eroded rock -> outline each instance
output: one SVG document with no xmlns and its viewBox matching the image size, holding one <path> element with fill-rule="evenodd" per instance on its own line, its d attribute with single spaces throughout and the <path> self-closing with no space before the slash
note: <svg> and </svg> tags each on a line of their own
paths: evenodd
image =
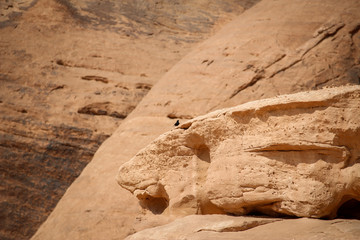
<svg viewBox="0 0 360 240">
<path fill-rule="evenodd" d="M 125 239 L 127 240 L 146 239 L 192 239 L 196 233 L 203 232 L 230 233 L 244 231 L 263 225 L 271 223 L 278 221 L 282 221 L 280 219 L 268 218 L 243 217 L 239 217 L 220 215 L 206 215 L 208 216 L 191 215 L 174 221 L 174 222 L 161 226 L 144 230 L 134 234 Z"/>
<path fill-rule="evenodd" d="M 142 239 L 151 240 L 165 240 L 170 239 L 175 240 L 179 239 L 204 240 L 212 239 L 221 240 L 227 240 L 231 239 L 242 240 L 273 239 L 342 239 L 356 240 L 360 231 L 360 227 L 357 220 L 322 220 L 305 218 L 295 219 L 277 219 L 253 217 L 239 217 L 220 215 L 191 215 L 174 221 L 168 224 L 162 226 L 146 229 L 136 233 L 126 238 L 126 240 L 138 240 Z"/>
<path fill-rule="evenodd" d="M 0 104 L 0 162 L 1 216 L 0 239 L 29 239 L 47 218 L 74 179 L 80 174 L 102 142 L 111 135 L 163 74 L 184 56 L 200 41 L 209 37 L 219 28 L 257 1 L 250 0 L 240 1 L 236 0 L 214 1 L 210 4 L 206 1 L 179 1 L 185 4 L 172 1 L 140 1 L 26 0 L 0 0 Z M 63 222 L 71 227 L 65 230 L 58 228 L 59 234 L 53 226 L 44 239 L 62 238 L 63 233 L 69 234 L 79 231 L 82 235 L 78 239 L 100 238 L 82 228 L 78 228 L 67 219 Z M 87 223 L 88 229 L 99 228 L 98 219 L 83 209 L 84 219 L 92 219 L 94 225 Z M 103 228 L 99 232 L 108 238 L 114 238 Z M 116 235 L 120 231 L 123 235 L 130 229 L 126 226 L 123 231 L 116 228 Z M 67 235 L 65 239 L 77 239 L 74 235 Z M 80 217 L 79 211 L 70 210 L 74 214 Z M 71 217 L 77 223 L 84 222 Z M 116 225 L 114 221 L 100 217 Z M 71 206 L 77 208 L 74 200 Z M 61 216 L 69 216 L 62 211 Z M 57 221 L 57 226 L 63 225 Z"/>
<path fill-rule="evenodd" d="M 168 212 L 176 214 L 196 214 L 222 213 L 242 215 L 255 211 L 274 216 L 285 215 L 320 218 L 325 217 L 333 218 L 341 205 L 350 199 L 360 200 L 360 121 L 360 86 L 348 86 L 301 93 L 251 102 L 231 108 L 216 111 L 184 123 L 177 128 L 160 136 L 128 162 L 121 166 L 117 178 L 119 184 L 133 193 L 140 201 L 141 205 L 156 213 Z"/>
<path fill-rule="evenodd" d="M 123 119 L 127 117 L 127 115 L 136 107 L 132 106 L 128 106 L 124 105 L 116 106 L 117 105 L 110 103 L 112 102 L 98 102 L 100 103 L 95 103 L 89 104 L 83 107 L 78 109 L 78 113 L 84 114 L 95 115 L 107 115 L 112 117 L 119 118 Z"/>
</svg>

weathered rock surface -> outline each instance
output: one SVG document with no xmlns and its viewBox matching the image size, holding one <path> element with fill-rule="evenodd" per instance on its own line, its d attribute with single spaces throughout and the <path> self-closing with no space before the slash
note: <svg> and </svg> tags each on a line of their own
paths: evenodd
<svg viewBox="0 0 360 240">
<path fill-rule="evenodd" d="M 161 136 L 141 151 L 131 160 L 121 166 L 117 179 L 121 186 L 131 191 L 140 201 L 142 205 L 155 213 L 167 211 L 171 214 L 204 214 L 223 213 L 241 215 L 254 211 L 275 216 L 281 214 L 302 217 L 335 217 L 338 209 L 343 203 L 351 199 L 360 200 L 360 121 L 360 86 L 351 86 L 280 96 L 276 98 L 256 101 L 228 109 L 220 110 L 184 123 L 177 128 Z"/>
<path fill-rule="evenodd" d="M 166 116 L 170 113 L 178 118 L 191 118 L 217 109 L 233 106 L 250 101 L 274 96 L 330 86 L 339 86 L 347 83 L 360 84 L 359 62 L 360 56 L 360 1 L 345 0 L 340 4 L 336 0 L 317 1 L 313 2 L 298 0 L 290 2 L 265 0 L 259 3 L 225 26 L 215 35 L 201 44 L 171 69 L 154 87 L 150 93 L 137 109 L 144 114 L 162 116 Z"/>
<path fill-rule="evenodd" d="M 121 124 L 117 131 L 99 148 L 92 161 L 68 189 L 51 214 L 32 239 L 120 239 L 143 229 L 161 225 L 180 217 L 179 215 L 154 214 L 140 207 L 135 197 L 126 190 L 119 187 L 114 180 L 119 166 L 127 161 L 159 135 L 173 128 L 176 119 L 185 120 L 220 108 L 235 106 L 250 100 L 275 96 L 279 94 L 288 93 L 316 88 L 312 81 L 316 66 L 326 67 L 328 75 L 323 75 L 321 80 L 333 79 L 339 72 L 345 73 L 335 81 L 329 81 L 320 87 L 335 84 L 356 83 L 356 74 L 344 74 L 350 69 L 358 64 L 358 41 L 359 31 L 350 26 L 358 22 L 359 2 L 349 0 L 340 2 L 335 0 L 315 1 L 290 1 L 282 0 L 276 1 L 264 0 L 247 11 L 184 57 L 171 70 L 169 60 L 172 53 L 159 56 L 156 42 L 149 41 L 153 35 L 142 42 L 151 45 L 151 51 L 146 51 L 131 38 L 131 54 L 118 58 L 122 52 L 110 56 L 121 64 L 123 59 L 132 60 L 131 56 L 148 53 L 153 59 L 150 63 L 146 62 L 147 70 L 140 73 L 141 78 L 154 85 L 142 101 Z M 287 54 L 296 53 L 296 49 L 322 39 L 314 48 L 305 53 L 303 60 L 309 57 L 306 67 L 303 61 L 298 62 L 272 77 L 285 76 L 274 85 L 270 77 L 265 77 L 254 83 L 253 79 L 255 70 L 251 66 L 251 60 L 255 60 L 257 68 L 278 58 L 276 54 L 283 51 Z M 324 37 L 312 37 L 334 20 L 342 22 L 346 25 L 337 30 L 334 36 Z M 63 54 L 60 59 L 66 64 L 58 66 L 84 66 L 90 58 L 85 58 L 81 65 L 68 60 L 70 55 Z M 116 65 L 104 58 L 91 67 L 108 67 Z M 80 76 L 100 76 L 113 79 L 108 75 L 85 71 Z M 159 66 L 170 70 L 164 74 L 154 74 L 153 69 Z M 338 47 L 332 45 L 340 36 L 344 36 L 343 44 Z M 337 71 L 331 71 L 336 64 L 345 60 L 347 62 Z M 175 45 L 182 55 L 185 45 Z M 154 60 L 161 56 L 167 58 L 159 64 Z M 106 84 L 95 80 L 81 80 L 90 83 Z M 244 89 L 230 99 L 229 98 L 244 85 Z M 161 44 L 173 43 L 166 38 Z M 87 104 L 77 106 L 76 110 L 92 102 L 83 102 Z M 309 77 L 304 83 L 301 74 Z M 120 64 L 117 69 L 121 72 L 124 65 Z M 278 61 L 281 66 L 289 66 L 284 62 Z M 328 58 L 332 69 L 325 64 Z M 103 99 L 95 102 L 105 102 L 109 100 Z M 125 88 L 127 83 L 118 83 Z M 284 220 L 284 229 L 289 227 Z M 347 38 L 352 35 L 353 43 Z M 266 69 L 266 74 L 271 73 L 270 69 Z M 106 40 L 113 39 L 108 34 Z M 309 236 L 317 234 L 310 231 Z M 124 75 L 130 73 L 128 68 Z M 155 85 L 156 79 L 162 77 Z M 123 46 L 122 51 L 128 51 Z M 266 237 L 271 237 L 268 231 Z M 322 57 L 316 58 L 319 53 Z"/>
<path fill-rule="evenodd" d="M 302 239 L 306 240 L 311 239 L 330 239 L 334 240 L 338 239 L 357 240 L 360 233 L 360 225 L 358 220 L 343 220 L 339 219 L 333 220 L 320 220 L 301 218 L 303 219 L 277 219 L 246 217 L 238 217 L 219 215 L 192 215 L 177 220 L 169 224 L 158 227 L 148 229 L 141 231 L 126 238 L 128 240 L 165 240 L 169 239 L 178 240 L 183 240 L 187 239 L 196 240 L 219 240 L 223 239 L 230 240 L 234 239 L 239 240 L 278 239 L 282 240 L 291 239 Z"/>
<path fill-rule="evenodd" d="M 201 232 L 206 232 L 210 231 L 217 232 L 234 232 L 243 231 L 266 224 L 278 221 L 281 221 L 281 219 L 262 218 L 248 217 L 238 217 L 222 215 L 191 215 L 175 221 L 166 225 L 148 229 L 141 231 L 126 238 L 127 240 L 144 239 L 191 239 L 192 235 Z"/>
<path fill-rule="evenodd" d="M 54 0 L 0 0 L 0 167 L 1 210 L 0 239 L 28 239 L 49 214 L 65 191 L 90 160 L 99 146 L 120 124 L 163 74 L 185 55 L 199 41 L 206 38 L 222 25 L 244 10 L 243 4 L 251 3 L 255 1 L 212 1 L 212 5 L 207 5 L 207 1 L 188 2 L 184 5 L 166 1 L 156 1 L 159 7 L 154 9 L 155 1 L 90 1 Z M 180 8 L 185 16 L 181 19 L 176 14 Z M 169 13 L 163 18 L 165 12 Z"/>
</svg>

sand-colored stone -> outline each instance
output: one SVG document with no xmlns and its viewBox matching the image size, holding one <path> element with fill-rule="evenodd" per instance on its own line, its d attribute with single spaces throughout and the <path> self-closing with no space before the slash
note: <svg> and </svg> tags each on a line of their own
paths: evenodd
<svg viewBox="0 0 360 240">
<path fill-rule="evenodd" d="M 200 41 L 212 35 L 215 31 L 257 1 L 237 0 L 214 1 L 209 5 L 207 0 L 201 1 L 181 1 L 179 5 L 172 1 L 145 1 L 133 0 L 129 1 L 57 0 L 1 0 L 0 5 L 0 123 L 1 213 L 0 239 L 28 239 L 48 216 L 69 185 L 78 177 L 82 170 L 91 159 L 102 142 L 111 135 L 162 75 L 191 50 Z"/>
<path fill-rule="evenodd" d="M 252 240 L 264 239 L 266 240 L 275 239 L 283 240 L 294 239 L 304 240 L 315 239 L 319 239 L 324 240 L 329 239 L 334 240 L 338 239 L 351 240 L 357 240 L 360 233 L 360 223 L 356 220 L 344 220 L 340 219 L 334 220 L 319 220 L 302 218 L 300 219 L 274 219 L 254 217 L 238 217 L 219 215 L 190 215 L 165 225 L 141 231 L 126 238 L 128 240 L 166 240 L 170 239 L 175 240 Z"/>
<path fill-rule="evenodd" d="M 332 88 L 290 95 L 283 95 L 276 98 L 254 101 L 232 108 L 219 110 L 184 123 L 175 129 L 162 135 L 142 150 L 132 159 L 120 167 L 117 179 L 120 185 L 133 193 L 140 201 L 141 205 L 156 213 L 183 214 L 206 214 L 223 213 L 241 215 L 254 211 L 275 216 L 281 214 L 302 217 L 335 217 L 338 209 L 344 202 L 353 199 L 360 200 L 360 121 L 360 86 Z"/>
<path fill-rule="evenodd" d="M 191 118 L 220 108 L 234 106 L 248 101 L 271 97 L 281 94 L 286 94 L 334 85 L 342 85 L 348 83 L 359 84 L 360 73 L 359 69 L 360 49 L 360 17 L 358 13 L 360 8 L 360 2 L 351 0 L 339 2 L 334 0 L 320 1 L 307 1 L 297 0 L 292 2 L 276 1 L 262 1 L 225 26 L 214 36 L 206 40 L 174 66 L 156 85 L 136 110 L 139 114 L 165 116 L 171 113 L 173 117 L 182 118 Z"/>
<path fill-rule="evenodd" d="M 33 239 L 122 239 L 128 235 L 146 228 L 161 225 L 181 216 L 176 214 L 171 216 L 165 214 L 157 215 L 141 208 L 136 197 L 116 184 L 114 178 L 120 165 L 132 158 L 138 151 L 164 132 L 170 130 L 177 119 L 182 123 L 187 119 L 202 115 L 217 109 L 235 106 L 248 101 L 289 93 L 318 88 L 328 85 L 341 85 L 347 83 L 358 83 L 357 73 L 359 46 L 358 39 L 359 33 L 357 25 L 359 5 L 358 1 L 336 1 L 332 0 L 318 1 L 277 1 L 263 0 L 220 30 L 217 34 L 196 47 L 163 75 L 132 113 L 122 122 L 120 127 L 100 148 L 92 161 L 67 191 L 47 220 L 34 235 Z M 324 83 L 317 86 L 313 80 L 316 73 L 320 74 L 316 83 Z M 138 55 L 137 47 L 142 45 L 135 45 L 133 55 Z M 264 76 L 256 74 L 264 67 Z M 158 65 L 150 63 L 148 70 Z M 99 62 L 103 67 L 112 65 Z M 281 71 L 271 77 L 276 69 Z M 100 84 L 105 84 L 98 81 L 88 81 Z M 284 222 L 284 228 L 289 226 Z M 82 76 L 95 74 L 87 73 Z M 267 231 L 266 237 L 271 236 Z"/>
</svg>

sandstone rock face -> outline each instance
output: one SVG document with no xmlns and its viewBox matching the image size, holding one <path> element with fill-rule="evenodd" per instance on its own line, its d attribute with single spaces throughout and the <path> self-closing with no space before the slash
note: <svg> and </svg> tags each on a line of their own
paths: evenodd
<svg viewBox="0 0 360 240">
<path fill-rule="evenodd" d="M 302 91 L 318 89 L 327 86 L 336 86 L 348 83 L 359 84 L 360 74 L 359 70 L 360 48 L 360 17 L 358 13 L 360 9 L 360 1 L 344 1 L 340 4 L 334 0 L 312 2 L 299 0 L 290 2 L 280 1 L 265 1 L 259 3 L 225 26 L 214 36 L 206 40 L 178 63 L 156 84 L 150 93 L 137 109 L 144 114 L 163 116 L 170 114 L 179 118 L 191 118 L 221 108 L 235 106 L 249 101 Z"/>
<path fill-rule="evenodd" d="M 69 185 L 76 179 L 104 140 L 109 137 L 163 74 L 187 53 L 199 41 L 211 35 L 214 31 L 240 13 L 254 1 L 214 1 L 209 7 L 205 1 L 180 5 L 166 1 L 158 1 L 158 8 L 155 8 L 155 1 L 82 1 L 60 0 L 8 0 L 0 2 L 0 165 L 1 212 L 0 239 L 28 239 L 48 216 Z M 180 8 L 186 17 L 178 20 L 175 12 Z M 164 12 L 169 12 L 166 17 L 162 19 Z"/>
<path fill-rule="evenodd" d="M 54 61 L 59 69 L 83 70 L 75 77 L 90 84 L 109 87 L 106 97 L 98 98 L 94 101 L 71 101 L 69 105 L 77 116 L 94 116 L 76 112 L 81 108 L 87 106 L 90 111 L 99 113 L 106 112 L 111 114 L 115 109 L 117 96 L 108 101 L 113 85 L 125 90 L 135 83 L 148 83 L 153 85 L 150 91 L 126 118 L 108 140 L 104 142 L 82 173 L 67 190 L 49 217 L 34 235 L 33 239 L 121 239 L 138 231 L 168 223 L 181 215 L 155 214 L 140 207 L 136 198 L 129 192 L 116 184 L 114 178 L 120 165 L 131 159 L 134 155 L 162 133 L 174 128 L 173 124 L 179 119 L 181 123 L 188 119 L 222 108 L 236 106 L 250 100 L 273 97 L 277 95 L 319 88 L 330 85 L 341 85 L 347 83 L 357 84 L 357 73 L 359 46 L 358 41 L 359 32 L 357 26 L 359 15 L 359 2 L 350 0 L 340 2 L 335 0 L 313 1 L 263 0 L 229 23 L 212 37 L 200 44 L 189 53 L 188 40 L 197 38 L 195 33 L 187 33 L 177 41 L 165 34 L 174 29 L 165 28 L 160 31 L 156 31 L 157 26 L 144 27 L 143 35 L 135 31 L 136 37 L 128 37 L 119 39 L 110 32 L 99 31 L 101 26 L 92 25 L 91 29 L 98 29 L 88 34 L 84 31 L 74 31 L 73 36 L 84 37 L 92 41 L 79 41 L 76 46 L 90 45 L 97 52 L 80 51 L 76 53 L 63 52 Z M 111 125 L 106 119 L 119 120 L 120 118 L 95 115 L 97 126 L 107 127 Z M 75 1 L 68 1 L 73 5 L 76 15 L 94 17 L 84 8 L 76 7 Z M 194 213 L 194 208 L 178 208 L 179 214 Z M 164 206 L 153 210 L 158 214 L 167 206 L 166 197 L 159 201 Z M 220 213 L 225 212 L 210 202 L 207 208 Z M 86 76 L 104 77 L 109 80 L 108 84 Z M 153 189 L 153 194 L 161 196 L 162 186 Z M 98 54 L 102 46 L 115 51 L 103 51 L 109 54 Z M 146 34 L 147 30 L 152 28 L 155 34 L 151 35 Z M 163 48 L 173 50 L 161 55 Z M 98 106 L 105 106 L 104 111 L 99 111 Z M 280 225 L 289 228 L 285 220 Z M 313 80 L 316 76 L 317 83 L 324 83 L 317 86 Z M 115 69 L 112 75 L 106 69 Z M 140 73 L 139 66 L 146 67 Z M 89 105 L 95 102 L 104 105 Z M 194 204 L 189 198 L 189 206 Z M 105 39 L 99 43 L 96 39 Z M 114 26 L 119 26 L 117 20 Z M 74 79 L 72 75 L 65 75 Z"/>
<path fill-rule="evenodd" d="M 238 217 L 219 215 L 192 215 L 177 220 L 169 224 L 144 230 L 134 234 L 126 238 L 128 240 L 163 240 L 172 239 L 176 240 L 180 239 L 203 240 L 223 240 L 239 240 L 278 239 L 282 240 L 293 239 L 329 239 L 334 240 L 339 239 L 354 240 L 358 239 L 360 228 L 358 221 L 354 220 L 324 220 L 306 219 L 306 218 L 286 220 L 282 219 L 277 219 L 246 217 Z"/>
<path fill-rule="evenodd" d="M 141 151 L 132 159 L 121 166 L 117 178 L 120 185 L 129 190 L 138 198 L 143 206 L 158 214 L 167 211 L 171 214 L 206 214 L 221 213 L 243 215 L 252 212 L 259 212 L 270 215 L 284 215 L 319 218 L 324 217 L 335 218 L 338 209 L 344 202 L 353 199 L 360 200 L 360 121 L 360 86 L 350 86 L 281 96 L 275 98 L 251 102 L 232 108 L 220 110 L 184 123 L 175 129 L 162 135 Z"/>
<path fill-rule="evenodd" d="M 211 231 L 220 233 L 223 232 L 233 232 L 244 231 L 256 227 L 278 221 L 281 221 L 281 219 L 273 219 L 269 218 L 267 219 L 238 217 L 222 215 L 217 215 L 191 215 L 175 221 L 169 224 L 162 226 L 141 231 L 126 238 L 127 240 L 144 239 L 192 239 L 196 233 L 203 232 Z"/>
</svg>

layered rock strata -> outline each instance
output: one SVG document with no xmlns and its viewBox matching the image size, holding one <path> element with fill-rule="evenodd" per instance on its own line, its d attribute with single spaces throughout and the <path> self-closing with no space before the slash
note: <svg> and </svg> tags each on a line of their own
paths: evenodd
<svg viewBox="0 0 360 240">
<path fill-rule="evenodd" d="M 108 140 L 104 142 L 95 155 L 92 161 L 70 187 L 47 220 L 32 239 L 96 239 L 123 238 L 128 235 L 146 228 L 162 225 L 180 216 L 153 213 L 140 207 L 135 197 L 126 190 L 118 187 L 114 180 L 118 167 L 127 161 L 159 135 L 173 128 L 177 118 L 182 123 L 187 119 L 221 108 L 235 106 L 247 101 L 336 84 L 357 83 L 358 75 L 356 71 L 349 71 L 358 65 L 359 33 L 357 26 L 358 21 L 359 3 L 355 1 L 336 1 L 332 0 L 320 1 L 273 1 L 263 0 L 223 28 L 214 36 L 199 45 L 168 71 L 143 99 Z M 274 69 L 265 69 L 265 77 L 254 77 L 258 69 L 266 65 L 271 62 L 276 69 L 284 69 L 271 78 Z M 316 87 L 312 82 L 315 72 L 324 72 L 320 79 L 325 83 Z M 339 28 L 337 23 L 326 34 L 321 34 L 334 21 L 346 24 Z M 295 63 L 288 65 L 293 59 L 285 57 L 296 55 Z M 291 228 L 300 235 L 303 228 Z M 280 52 L 289 54 L 282 58 L 276 54 Z M 343 63 L 339 69 L 334 71 L 339 62 Z M 284 229 L 290 225 L 283 222 Z M 275 84 L 273 80 L 281 76 Z M 296 60 L 299 56 L 303 56 L 300 61 Z M 148 72 L 144 72 L 146 76 L 151 76 Z"/>
<path fill-rule="evenodd" d="M 154 87 L 147 98 L 141 102 L 138 110 L 145 114 L 161 116 L 169 116 L 186 119 L 194 117 L 221 108 L 235 106 L 249 101 L 302 91 L 318 89 L 327 86 L 337 86 L 349 83 L 354 84 L 360 84 L 359 60 L 360 56 L 360 2 L 354 1 L 343 1 L 340 6 L 337 1 L 328 0 L 323 2 L 294 1 L 290 4 L 282 1 L 262 1 L 225 26 L 214 36 L 205 41 L 173 67 Z"/>
<path fill-rule="evenodd" d="M 188 2 L 181 4 L 165 1 L 83 1 L 61 0 L 8 0 L 0 2 L 0 165 L 1 212 L 0 239 L 29 239 L 39 226 L 47 217 L 65 191 L 90 160 L 99 146 L 121 123 L 147 93 L 158 79 L 190 50 L 193 45 L 212 34 L 215 30 L 241 12 L 255 1 L 213 1 L 211 5 L 204 1 Z M 179 9 L 183 12 L 181 20 L 176 13 Z"/>
</svg>

